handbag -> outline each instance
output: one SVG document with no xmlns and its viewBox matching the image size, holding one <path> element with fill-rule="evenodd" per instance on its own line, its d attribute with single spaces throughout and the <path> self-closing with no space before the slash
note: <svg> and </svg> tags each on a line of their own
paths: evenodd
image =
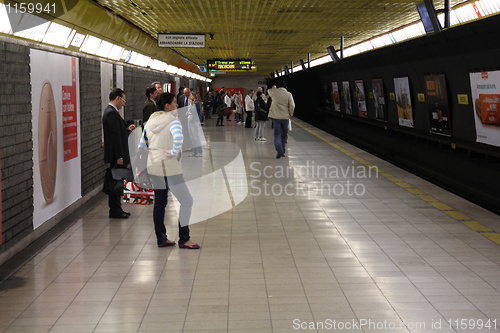
<svg viewBox="0 0 500 333">
<path fill-rule="evenodd" d="M 132 170 L 125 168 L 107 168 L 105 173 L 103 187 L 103 193 L 110 195 L 121 196 L 124 186 L 124 180 L 133 180 L 133 175 Z"/>
<path fill-rule="evenodd" d="M 226 108 L 224 111 L 225 115 L 228 116 L 232 115 L 234 113 L 234 109 L 232 108 Z"/>
<path fill-rule="evenodd" d="M 236 105 L 234 101 L 234 99 L 231 103 L 231 108 L 236 109 Z"/>
</svg>

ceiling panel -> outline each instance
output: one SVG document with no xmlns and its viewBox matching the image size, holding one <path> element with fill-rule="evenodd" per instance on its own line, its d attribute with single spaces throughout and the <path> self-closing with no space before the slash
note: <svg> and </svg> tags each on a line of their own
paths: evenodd
<svg viewBox="0 0 500 333">
<path fill-rule="evenodd" d="M 247 58 L 252 60 L 258 74 L 267 75 L 273 70 L 290 63 L 298 64 L 300 59 L 306 59 L 309 52 L 313 58 L 325 55 L 329 44 L 339 49 L 340 37 L 344 35 L 346 47 L 420 19 L 414 5 L 422 0 L 348 0 L 167 0 L 92 0 L 122 17 L 156 39 L 158 33 L 202 33 L 207 34 L 205 49 L 177 48 L 175 51 L 200 66 L 206 65 L 206 60 L 217 58 L 227 59 L 234 58 Z M 434 1 L 436 8 L 443 8 L 443 0 Z M 465 2 L 462 0 L 451 0 L 452 6 Z M 214 39 L 210 41 L 209 34 L 214 34 Z"/>
</svg>

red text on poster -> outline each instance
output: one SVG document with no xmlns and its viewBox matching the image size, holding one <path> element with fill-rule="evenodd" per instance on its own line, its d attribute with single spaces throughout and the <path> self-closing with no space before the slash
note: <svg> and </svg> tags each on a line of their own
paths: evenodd
<svg viewBox="0 0 500 333">
<path fill-rule="evenodd" d="M 64 161 L 70 160 L 78 156 L 78 136 L 77 115 L 76 104 L 77 106 L 76 95 L 76 58 L 72 58 L 72 86 L 62 86 L 62 102 L 63 124 L 63 137 L 64 157 Z"/>
</svg>

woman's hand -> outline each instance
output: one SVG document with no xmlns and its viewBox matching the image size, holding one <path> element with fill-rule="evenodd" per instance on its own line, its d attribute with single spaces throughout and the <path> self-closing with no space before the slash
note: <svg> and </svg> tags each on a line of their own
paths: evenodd
<svg viewBox="0 0 500 333">
<path fill-rule="evenodd" d="M 170 158 L 174 157 L 169 150 L 164 150 L 164 153 L 166 157 L 170 157 Z"/>
</svg>

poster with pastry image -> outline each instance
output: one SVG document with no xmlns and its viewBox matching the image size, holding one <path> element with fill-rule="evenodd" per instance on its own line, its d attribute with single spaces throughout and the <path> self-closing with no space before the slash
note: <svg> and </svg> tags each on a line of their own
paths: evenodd
<svg viewBox="0 0 500 333">
<path fill-rule="evenodd" d="M 80 113 L 79 106 L 79 81 L 78 58 L 39 50 L 31 49 L 30 54 L 32 111 L 33 149 L 34 210 L 33 224 L 34 230 L 73 203 L 81 197 Z"/>
<path fill-rule="evenodd" d="M 470 73 L 471 90 L 472 96 L 474 117 L 476 132 L 476 141 L 482 143 L 496 146 L 500 146 L 500 71 L 486 71 L 482 72 L 476 72 Z"/>
</svg>

